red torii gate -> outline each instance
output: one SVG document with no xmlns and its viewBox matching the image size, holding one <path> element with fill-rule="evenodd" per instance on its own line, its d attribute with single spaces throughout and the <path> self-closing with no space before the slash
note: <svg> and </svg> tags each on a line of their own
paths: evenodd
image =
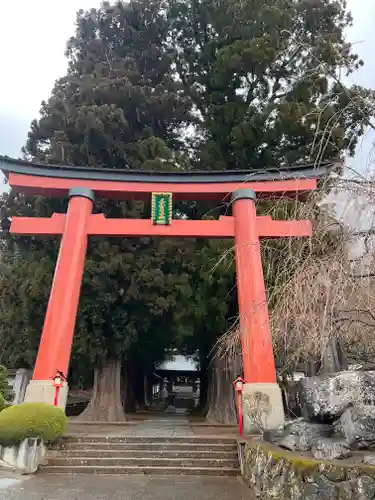
<svg viewBox="0 0 375 500">
<path fill-rule="evenodd" d="M 327 173 L 331 166 L 326 164 L 318 170 L 309 165 L 291 167 L 283 172 L 224 172 L 166 173 L 162 174 L 43 165 L 2 158 L 0 166 L 13 190 L 33 195 L 69 196 L 69 204 L 67 214 L 55 214 L 50 218 L 12 217 L 11 233 L 19 235 L 62 235 L 58 258 L 33 377 L 26 394 L 26 401 L 53 401 L 53 390 L 51 379 L 58 370 L 66 374 L 68 370 L 87 246 L 88 235 L 136 237 L 147 236 L 223 238 L 234 238 L 242 351 L 245 384 L 244 399 L 260 392 L 266 395 L 269 405 L 264 424 L 267 428 L 282 424 L 284 416 L 280 390 L 277 384 L 260 250 L 260 238 L 312 236 L 311 221 L 275 221 L 267 216 L 256 216 L 255 197 L 269 198 L 287 196 L 301 196 L 317 188 L 317 179 Z M 154 225 L 151 219 L 106 219 L 103 214 L 92 214 L 95 196 L 120 199 L 150 199 L 151 193 L 167 193 L 171 193 L 174 199 L 205 199 L 231 202 L 233 215 L 221 217 L 217 220 L 173 220 L 167 225 Z M 66 387 L 59 404 L 65 408 L 67 393 Z"/>
</svg>

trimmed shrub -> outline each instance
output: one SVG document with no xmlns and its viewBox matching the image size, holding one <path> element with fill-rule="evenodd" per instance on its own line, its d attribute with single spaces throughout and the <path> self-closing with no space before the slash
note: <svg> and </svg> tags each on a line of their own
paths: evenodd
<svg viewBox="0 0 375 500">
<path fill-rule="evenodd" d="M 11 445 L 19 443 L 29 437 L 38 437 L 42 438 L 44 442 L 49 443 L 54 441 L 64 433 L 68 420 L 63 410 L 48 404 L 42 403 L 23 403 L 23 404 L 11 406 L 0 412 L 0 445 Z"/>
</svg>

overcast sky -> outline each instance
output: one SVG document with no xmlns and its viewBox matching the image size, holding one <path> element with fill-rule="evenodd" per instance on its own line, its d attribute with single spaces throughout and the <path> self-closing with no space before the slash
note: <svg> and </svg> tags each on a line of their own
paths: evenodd
<svg viewBox="0 0 375 500">
<path fill-rule="evenodd" d="M 64 54 L 66 40 L 73 34 L 76 11 L 80 8 L 97 7 L 100 0 L 65 0 L 61 2 L 54 0 L 19 0 L 14 4 L 8 1 L 1 5 L 2 23 L 0 34 L 1 73 L 0 78 L 0 153 L 15 157 L 20 156 L 20 150 L 25 141 L 31 120 L 38 116 L 41 100 L 47 99 L 53 86 L 54 81 L 65 73 L 67 64 Z M 353 78 L 356 83 L 375 88 L 375 59 L 374 55 L 375 39 L 375 31 L 373 21 L 375 17 L 375 0 L 349 0 L 349 5 L 354 17 L 354 26 L 349 33 L 350 40 L 356 43 L 356 49 L 365 62 L 365 67 Z M 363 144 L 362 149 L 357 156 L 356 163 L 362 163 L 362 171 L 368 159 L 372 138 L 368 138 Z"/>
<path fill-rule="evenodd" d="M 0 93 L 0 154 L 6 154 L 13 157 L 20 155 L 20 150 L 25 141 L 31 120 L 38 116 L 41 101 L 47 99 L 52 89 L 55 80 L 64 75 L 67 65 L 67 61 L 64 55 L 67 40 L 74 32 L 74 26 L 77 9 L 95 7 L 100 4 L 100 0 L 18 0 L 15 4 L 5 0 L 1 3 L 2 25 L 0 31 L 0 54 L 1 58 Z"/>
</svg>

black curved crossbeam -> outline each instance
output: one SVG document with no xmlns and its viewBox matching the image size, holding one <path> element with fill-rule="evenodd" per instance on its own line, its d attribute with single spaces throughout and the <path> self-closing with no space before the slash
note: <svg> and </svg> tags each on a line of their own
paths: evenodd
<svg viewBox="0 0 375 500">
<path fill-rule="evenodd" d="M 45 164 L 4 157 L 0 157 L 0 169 L 7 178 L 10 173 L 43 177 L 73 179 L 120 182 L 150 183 L 197 184 L 244 182 L 257 182 L 299 179 L 323 178 L 335 169 L 336 164 L 331 162 L 323 162 L 318 165 L 312 163 L 306 164 L 298 164 L 276 168 L 269 168 L 260 170 L 196 171 L 171 171 L 161 172 L 139 171 L 127 169 L 108 169 Z"/>
</svg>

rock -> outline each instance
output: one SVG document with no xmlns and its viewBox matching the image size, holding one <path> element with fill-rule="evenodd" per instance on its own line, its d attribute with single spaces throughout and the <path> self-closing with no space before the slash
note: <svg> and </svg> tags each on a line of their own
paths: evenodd
<svg viewBox="0 0 375 500">
<path fill-rule="evenodd" d="M 348 482 L 343 482 L 338 484 L 338 497 L 336 497 L 340 500 L 352 500 L 353 498 L 353 491 L 351 482 L 347 481 Z"/>
<path fill-rule="evenodd" d="M 354 482 L 352 482 L 352 488 L 355 495 L 356 500 L 373 500 L 375 493 L 375 480 L 368 476 L 361 476 Z"/>
<path fill-rule="evenodd" d="M 278 445 L 283 448 L 293 451 L 310 451 L 312 444 L 307 436 L 301 435 L 294 435 L 290 434 L 285 436 L 278 441 Z"/>
<path fill-rule="evenodd" d="M 284 448 L 294 451 L 308 451 L 322 438 L 329 438 L 333 433 L 333 426 L 308 422 L 303 419 L 297 419 L 276 430 L 265 431 L 263 435 L 264 440 L 275 443 Z"/>
<path fill-rule="evenodd" d="M 346 408 L 359 404 L 375 405 L 375 372 L 346 371 L 334 374 L 305 378 L 299 382 L 299 398 L 302 409 L 303 416 L 307 419 L 326 422 L 331 422 L 339 418 Z"/>
<path fill-rule="evenodd" d="M 311 451 L 314 457 L 319 460 L 334 460 L 343 459 L 348 457 L 352 455 L 352 451 L 348 445 L 344 440 L 340 440 L 327 438 L 320 438 L 312 445 Z"/>
<path fill-rule="evenodd" d="M 321 500 L 319 494 L 319 488 L 317 484 L 311 483 L 305 483 L 304 487 L 303 496 L 304 500 Z M 301 497 L 302 496 L 298 497 L 301 498 Z"/>
<path fill-rule="evenodd" d="M 337 483 L 345 481 L 347 478 L 347 474 L 346 471 L 348 470 L 339 463 L 331 461 L 324 461 L 324 463 L 320 463 L 319 470 L 323 476 L 324 476 L 329 480 Z"/>
<path fill-rule="evenodd" d="M 363 463 L 367 465 L 374 466 L 375 466 L 375 454 L 369 454 L 371 455 L 366 455 L 363 459 Z"/>
<path fill-rule="evenodd" d="M 283 492 L 283 496 L 280 498 L 286 498 L 292 500 L 297 500 L 305 497 L 304 492 L 304 485 L 299 480 L 298 475 L 294 469 L 288 470 L 285 486 Z"/>
<path fill-rule="evenodd" d="M 314 482 L 318 485 L 319 496 L 320 500 L 336 500 L 337 498 L 337 491 L 335 483 L 334 483 L 330 481 L 325 477 L 321 475 L 318 475 Z"/>
<path fill-rule="evenodd" d="M 351 449 L 364 449 L 373 447 L 375 444 L 375 409 L 373 406 L 363 405 L 359 405 L 359 406 L 347 408 L 341 416 L 335 426 L 336 432 L 343 435 L 347 443 Z"/>
</svg>

